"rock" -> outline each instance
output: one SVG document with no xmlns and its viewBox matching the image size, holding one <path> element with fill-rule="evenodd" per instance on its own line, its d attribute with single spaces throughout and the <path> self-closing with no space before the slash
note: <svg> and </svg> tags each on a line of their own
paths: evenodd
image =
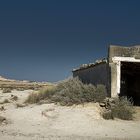
<svg viewBox="0 0 140 140">
<path fill-rule="evenodd" d="M 102 102 L 103 103 L 99 103 L 100 107 L 105 107 L 106 105 L 106 104 Z"/>
<path fill-rule="evenodd" d="M 107 98 L 102 102 L 101 107 L 105 107 L 107 109 L 111 109 L 111 107 L 113 107 L 115 105 L 114 100 L 110 98 Z M 103 105 L 104 104 L 106 105 Z"/>
<path fill-rule="evenodd" d="M 17 108 L 21 107 L 25 107 L 26 105 L 27 104 L 17 103 L 16 106 Z"/>
</svg>

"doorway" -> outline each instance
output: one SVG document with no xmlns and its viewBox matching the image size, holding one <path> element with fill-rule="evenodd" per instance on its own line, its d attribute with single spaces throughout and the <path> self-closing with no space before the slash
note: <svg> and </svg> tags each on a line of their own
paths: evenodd
<svg viewBox="0 0 140 140">
<path fill-rule="evenodd" d="M 121 62 L 121 83 L 120 83 L 121 85 L 120 96 L 127 96 L 128 98 L 132 98 L 132 99 L 134 103 L 134 105 L 140 105 L 140 63 L 138 62 Z"/>
</svg>

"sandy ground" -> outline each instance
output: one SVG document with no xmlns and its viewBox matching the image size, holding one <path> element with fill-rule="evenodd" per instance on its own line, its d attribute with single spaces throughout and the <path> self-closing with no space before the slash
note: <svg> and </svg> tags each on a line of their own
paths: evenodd
<svg viewBox="0 0 140 140">
<path fill-rule="evenodd" d="M 4 116 L 8 119 L 8 123 L 0 125 L 0 140 L 91 140 L 96 139 L 111 140 L 113 139 L 118 140 L 122 139 L 127 140 L 127 139 L 136 140 L 134 139 L 140 140 L 140 118 L 139 120 L 140 113 L 137 113 L 136 116 L 137 117 L 134 121 L 112 120 L 104 120 L 100 115 L 100 110 L 98 104 L 92 104 L 94 103 L 87 104 L 83 106 L 83 105 L 68 107 L 59 106 L 54 104 L 32 105 L 20 108 L 16 108 L 16 103 L 22 103 L 28 95 L 33 91 L 29 90 L 27 91 L 14 91 L 11 93 L 2 93 L 0 90 L 0 101 L 6 99 L 10 99 L 11 94 L 19 96 L 19 100 L 16 102 L 7 103 L 3 105 L 0 105 L 0 107 L 4 105 L 5 111 L 0 111 L 0 116 Z M 135 108 L 140 111 L 139 107 Z"/>
</svg>

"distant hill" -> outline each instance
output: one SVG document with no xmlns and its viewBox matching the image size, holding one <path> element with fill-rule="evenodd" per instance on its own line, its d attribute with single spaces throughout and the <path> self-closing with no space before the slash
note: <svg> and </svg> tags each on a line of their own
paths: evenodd
<svg viewBox="0 0 140 140">
<path fill-rule="evenodd" d="M 20 89 L 22 90 L 25 89 L 23 90 L 28 89 L 34 89 L 32 90 L 36 89 L 39 89 L 45 86 L 45 87 L 48 86 L 52 86 L 53 84 L 54 83 L 44 82 L 39 82 L 33 81 L 23 80 L 19 80 L 9 79 L 2 76 L 0 76 L 0 88 L 4 89 L 3 88 L 17 89 L 21 90 Z"/>
<path fill-rule="evenodd" d="M 8 79 L 2 76 L 0 76 L 0 81 L 12 81 L 10 82 L 15 81 L 17 80 L 9 79 Z"/>
</svg>

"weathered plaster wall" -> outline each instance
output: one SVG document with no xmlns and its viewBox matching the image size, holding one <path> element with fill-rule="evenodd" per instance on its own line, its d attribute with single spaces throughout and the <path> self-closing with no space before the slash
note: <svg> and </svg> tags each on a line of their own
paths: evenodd
<svg viewBox="0 0 140 140">
<path fill-rule="evenodd" d="M 104 84 L 106 87 L 107 89 L 109 85 L 108 86 L 109 82 L 108 77 L 109 72 L 108 74 L 108 68 L 109 68 L 107 63 L 101 63 L 103 64 L 98 64 L 98 65 L 88 68 L 76 71 L 73 72 L 73 77 L 74 77 L 78 76 L 80 80 L 81 79 L 84 83 L 91 83 L 95 85 L 100 84 Z"/>
<path fill-rule="evenodd" d="M 116 97 L 117 95 L 117 65 L 115 63 L 111 63 L 109 64 L 111 73 L 110 74 L 110 81 L 109 86 L 110 84 L 109 88 L 109 92 L 111 95 L 111 97 Z"/>
<path fill-rule="evenodd" d="M 112 57 L 116 56 L 117 58 L 117 56 L 124 57 L 133 57 L 137 59 L 140 59 L 140 46 L 128 47 L 119 46 L 111 45 L 109 48 L 108 56 L 109 60 L 109 62 L 112 62 Z"/>
</svg>

